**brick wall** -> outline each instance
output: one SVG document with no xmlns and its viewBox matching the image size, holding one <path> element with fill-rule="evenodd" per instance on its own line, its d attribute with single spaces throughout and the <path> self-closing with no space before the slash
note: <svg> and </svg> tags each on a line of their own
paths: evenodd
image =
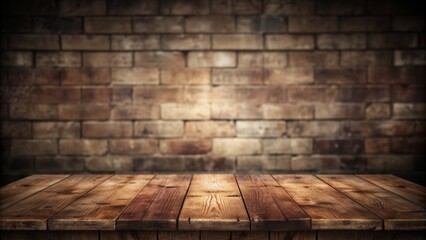
<svg viewBox="0 0 426 240">
<path fill-rule="evenodd" d="M 2 2 L 1 46 L 1 101 L 2 175 L 10 178 L 32 173 L 76 172 L 185 171 L 371 172 L 412 173 L 425 171 L 425 78 L 426 52 L 424 3 L 408 0 L 341 0 L 98 0 L 11 0 Z"/>
</svg>

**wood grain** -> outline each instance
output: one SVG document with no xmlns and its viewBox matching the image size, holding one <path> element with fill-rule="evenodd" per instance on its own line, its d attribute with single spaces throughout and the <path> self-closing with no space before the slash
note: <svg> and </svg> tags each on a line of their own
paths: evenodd
<svg viewBox="0 0 426 240">
<path fill-rule="evenodd" d="M 281 231 L 279 232 L 270 232 L 270 240 L 316 240 L 317 231 Z"/>
<path fill-rule="evenodd" d="M 234 176 L 229 174 L 202 174 L 204 175 L 195 174 L 193 179 L 179 217 L 178 230 L 225 230 L 230 231 L 237 230 L 249 230 L 249 219 L 236 181 Z"/>
<path fill-rule="evenodd" d="M 101 231 L 100 234 L 99 239 L 102 240 L 157 240 L 157 232 L 155 231 Z"/>
<path fill-rule="evenodd" d="M 426 211 L 421 207 L 413 203 L 402 197 L 370 183 L 356 176 L 350 175 L 318 175 L 319 178 L 331 186 L 335 188 L 344 194 L 357 202 L 384 220 L 384 230 L 426 230 Z"/>
</svg>

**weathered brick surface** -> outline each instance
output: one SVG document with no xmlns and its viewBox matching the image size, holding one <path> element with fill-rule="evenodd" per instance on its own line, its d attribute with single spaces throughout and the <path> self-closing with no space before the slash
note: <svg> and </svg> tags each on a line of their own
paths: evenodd
<svg viewBox="0 0 426 240">
<path fill-rule="evenodd" d="M 160 37 L 157 35 L 114 35 L 116 36 L 112 36 L 111 42 L 111 46 L 112 50 L 147 50 L 160 49 Z"/>
<path fill-rule="evenodd" d="M 168 50 L 191 50 L 206 49 L 210 49 L 211 45 L 211 39 L 209 35 L 203 34 L 181 34 L 179 35 L 163 35 L 161 39 L 161 45 L 163 49 Z"/>
<path fill-rule="evenodd" d="M 255 34 L 226 34 L 228 35 L 223 34 L 219 35 L 212 35 L 212 49 L 233 50 L 258 50 L 263 48 L 263 39 L 261 35 Z"/>
<path fill-rule="evenodd" d="M 266 139 L 262 141 L 264 153 L 269 154 L 308 154 L 312 153 L 313 149 L 312 139 L 293 138 L 289 138 L 287 139 Z"/>
<path fill-rule="evenodd" d="M 150 155 L 154 154 L 158 152 L 158 145 L 157 140 L 147 139 L 119 139 L 115 140 L 110 140 L 109 143 L 109 150 L 111 154 L 124 155 Z"/>
<path fill-rule="evenodd" d="M 237 121 L 236 126 L 237 137 L 279 137 L 284 135 L 286 131 L 286 126 L 285 122 L 281 121 Z"/>
<path fill-rule="evenodd" d="M 159 16 L 155 17 L 137 17 L 133 19 L 133 26 L 134 32 L 139 33 L 182 33 L 184 24 L 184 18 L 179 16 Z"/>
<path fill-rule="evenodd" d="M 183 121 L 137 121 L 134 126 L 134 133 L 136 137 L 162 138 L 175 138 L 182 137 L 184 133 L 184 125 Z"/>
<path fill-rule="evenodd" d="M 236 23 L 236 28 L 237 32 L 248 33 L 264 32 L 271 33 L 277 33 L 286 32 L 287 30 L 286 18 L 282 16 L 263 15 L 265 16 L 241 16 L 237 18 Z"/>
<path fill-rule="evenodd" d="M 237 63 L 236 62 L 237 57 L 235 52 L 215 51 L 204 51 L 206 52 L 200 51 L 196 51 L 198 52 L 190 52 L 188 55 L 188 67 L 235 67 Z"/>
<path fill-rule="evenodd" d="M 184 54 L 180 52 L 135 52 L 134 55 L 135 66 L 142 67 L 166 68 L 183 67 L 185 66 L 185 61 Z"/>
<path fill-rule="evenodd" d="M 81 126 L 80 128 L 80 123 L 76 122 L 37 122 L 33 124 L 33 137 L 36 138 L 79 138 L 80 136 Z"/>
<path fill-rule="evenodd" d="M 131 122 L 84 122 L 82 126 L 82 137 L 87 138 L 119 138 L 132 137 L 133 133 L 133 127 Z"/>
<path fill-rule="evenodd" d="M 85 32 L 90 33 L 130 33 L 131 31 L 131 18 L 129 17 L 87 17 L 89 18 L 85 18 L 84 28 Z"/>
<path fill-rule="evenodd" d="M 61 38 L 62 49 L 69 50 L 108 50 L 110 47 L 110 42 L 109 37 L 100 35 L 62 35 Z"/>
<path fill-rule="evenodd" d="M 192 120 L 196 120 L 209 119 L 211 114 L 210 107 L 208 104 L 179 104 L 169 103 L 167 104 L 162 104 L 161 107 L 161 118 L 164 119 L 175 119 Z"/>
<path fill-rule="evenodd" d="M 123 52 L 105 52 L 87 53 L 87 52 L 83 54 L 83 62 L 84 66 L 91 67 L 131 67 L 132 65 L 132 55 L 131 53 Z"/>
<path fill-rule="evenodd" d="M 161 84 L 166 85 L 203 85 L 210 84 L 210 70 L 206 68 L 207 69 L 198 68 L 200 69 L 165 69 L 161 71 Z"/>
<path fill-rule="evenodd" d="M 178 155 L 183 155 L 206 154 L 212 151 L 212 144 L 211 140 L 188 140 L 184 139 L 186 140 L 161 140 L 160 143 L 160 149 L 161 153 L 169 155 L 177 154 Z"/>
<path fill-rule="evenodd" d="M 9 38 L 10 43 L 9 44 L 9 48 L 11 49 L 24 50 L 58 50 L 59 48 L 59 39 L 57 35 L 32 35 L 26 34 L 24 35 L 11 35 Z"/>
<path fill-rule="evenodd" d="M 234 139 L 218 138 L 213 140 L 213 154 L 218 155 L 224 156 L 231 155 L 252 155 L 261 153 L 261 144 L 259 139 Z"/>
<path fill-rule="evenodd" d="M 108 145 L 106 140 L 90 140 L 74 139 L 70 140 L 64 139 L 66 140 L 60 140 L 59 143 L 59 153 L 63 155 L 78 155 L 76 156 L 83 155 L 104 155 L 108 150 Z"/>
<path fill-rule="evenodd" d="M 185 136 L 189 138 L 208 138 L 219 137 L 217 138 L 224 137 L 235 137 L 236 133 L 235 127 L 233 122 L 229 121 L 190 121 L 185 123 Z"/>
<path fill-rule="evenodd" d="M 78 52 L 38 52 L 36 55 L 36 66 L 39 67 L 79 67 L 82 65 L 81 58 L 81 54 Z"/>
<path fill-rule="evenodd" d="M 313 35 L 303 35 L 299 34 L 295 35 L 285 35 L 281 34 L 279 35 L 266 35 L 266 37 L 265 44 L 267 49 L 276 49 L 289 50 L 287 49 L 296 50 L 309 50 L 314 48 L 314 40 Z"/>
<path fill-rule="evenodd" d="M 113 68 L 111 71 L 111 79 L 113 84 L 122 85 L 155 85 L 159 84 L 160 80 L 160 74 L 158 69 L 154 68 L 142 68 L 136 67 L 138 68 Z"/>
<path fill-rule="evenodd" d="M 212 84 L 217 85 L 257 85 L 263 83 L 263 74 L 262 69 L 214 69 L 212 72 Z"/>
</svg>

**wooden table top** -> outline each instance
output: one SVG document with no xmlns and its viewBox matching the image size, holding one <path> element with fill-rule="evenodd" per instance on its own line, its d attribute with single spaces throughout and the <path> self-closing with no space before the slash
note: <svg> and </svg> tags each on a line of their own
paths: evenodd
<svg viewBox="0 0 426 240">
<path fill-rule="evenodd" d="M 5 186 L 0 189 L 0 230 L 208 230 L 249 231 L 338 230 L 426 230 L 426 192 L 424 187 L 391 175 L 315 175 L 251 174 L 243 175 L 221 174 L 171 175 L 148 175 L 34 175 Z"/>
</svg>

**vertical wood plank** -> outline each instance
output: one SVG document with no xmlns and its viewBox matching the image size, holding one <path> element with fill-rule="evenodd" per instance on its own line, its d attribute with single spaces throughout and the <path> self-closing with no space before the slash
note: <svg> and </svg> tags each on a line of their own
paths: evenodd
<svg viewBox="0 0 426 240">
<path fill-rule="evenodd" d="M 157 232 L 155 231 L 101 231 L 100 234 L 100 240 L 157 240 Z"/>
<path fill-rule="evenodd" d="M 200 238 L 200 232 L 196 231 L 159 231 L 158 234 L 158 240 L 199 240 Z"/>
<path fill-rule="evenodd" d="M 278 232 L 270 232 L 270 240 L 316 240 L 316 231 L 280 231 Z"/>
<path fill-rule="evenodd" d="M 55 240 L 99 240 L 99 232 L 97 231 L 60 231 L 55 233 L 55 236 L 56 234 Z"/>
<path fill-rule="evenodd" d="M 201 240 L 231 240 L 231 232 L 223 231 L 202 231 L 201 234 Z"/>
<path fill-rule="evenodd" d="M 232 232 L 232 240 L 269 240 L 269 232 L 265 231 L 247 231 L 243 232 Z"/>
</svg>

